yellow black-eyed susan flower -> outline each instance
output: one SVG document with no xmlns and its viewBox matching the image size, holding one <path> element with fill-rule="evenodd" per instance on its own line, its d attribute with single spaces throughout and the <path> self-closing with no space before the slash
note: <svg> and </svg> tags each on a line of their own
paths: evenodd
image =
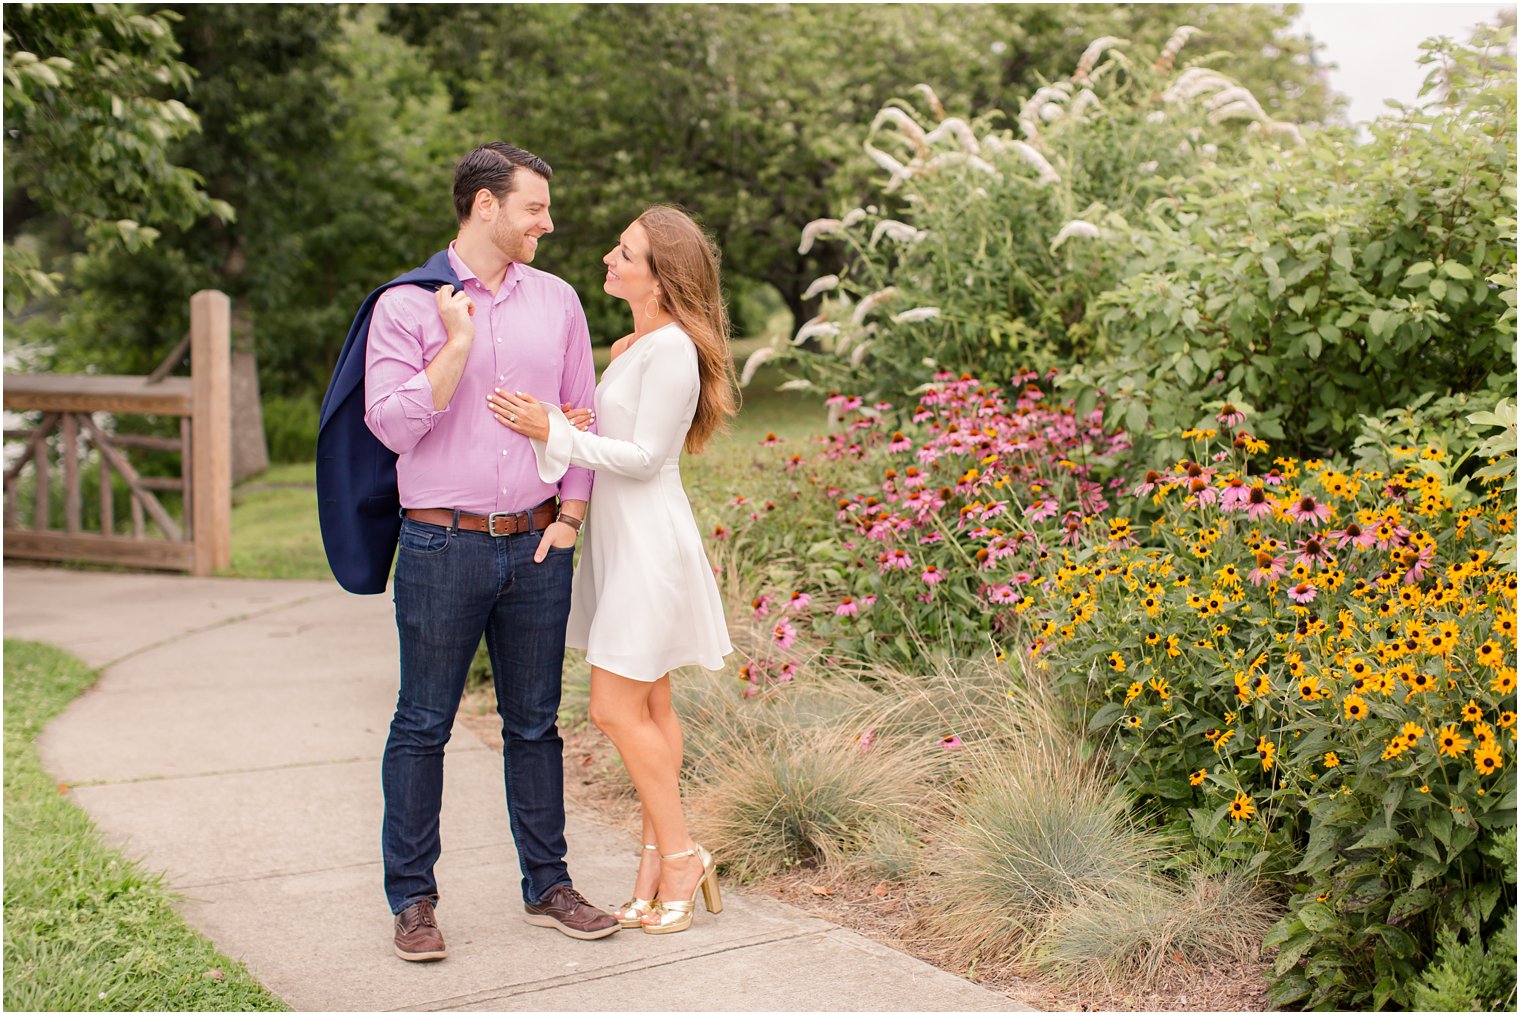
<svg viewBox="0 0 1520 1015">
<path fill-rule="evenodd" d="M 1477 723 L 1483 721 L 1483 712 L 1480 706 L 1478 706 L 1474 700 L 1470 699 L 1468 703 L 1461 709 L 1461 714 L 1464 721 L 1470 723 Z"/>
<path fill-rule="evenodd" d="M 1358 695 L 1353 694 L 1347 696 L 1343 702 L 1343 708 L 1347 718 L 1354 721 L 1359 721 L 1366 718 L 1368 714 L 1368 709 L 1364 700 Z"/>
<path fill-rule="evenodd" d="M 1126 665 L 1122 656 L 1117 651 L 1110 653 L 1108 659 L 1109 665 L 1113 671 L 1122 673 L 1126 671 Z"/>
<path fill-rule="evenodd" d="M 1502 756 L 1496 748 L 1481 748 L 1474 752 L 1474 767 L 1481 775 L 1490 775 L 1502 768 Z"/>
<path fill-rule="evenodd" d="M 1230 818 L 1237 822 L 1247 820 L 1254 816 L 1256 809 L 1250 796 L 1238 791 L 1230 806 L 1229 813 Z"/>
<path fill-rule="evenodd" d="M 1514 668 L 1508 667 L 1502 667 L 1496 673 L 1490 684 L 1490 689 L 1501 695 L 1507 695 L 1515 690 L 1516 684 L 1516 672 Z"/>
<path fill-rule="evenodd" d="M 1264 737 L 1260 737 L 1257 742 L 1256 749 L 1262 765 L 1263 770 L 1271 770 L 1274 764 L 1277 748 L 1275 744 L 1269 741 Z"/>
<path fill-rule="evenodd" d="M 1205 779 L 1207 775 L 1207 768 L 1202 768 L 1190 774 L 1189 779 L 1190 785 L 1197 786 L 1201 784 Z"/>
<path fill-rule="evenodd" d="M 1455 724 L 1448 724 L 1439 730 L 1436 737 L 1436 744 L 1439 755 L 1447 757 L 1458 757 L 1465 752 L 1470 743 L 1466 738 L 1462 737 L 1458 728 Z"/>
<path fill-rule="evenodd" d="M 1413 746 L 1416 742 L 1423 737 L 1425 732 L 1423 728 L 1414 722 L 1405 722 L 1402 727 L 1399 734 L 1399 738 L 1403 741 L 1406 746 Z"/>
<path fill-rule="evenodd" d="M 1325 753 L 1323 760 L 1323 764 L 1326 769 L 1334 768 L 1340 765 L 1340 761 L 1336 752 L 1331 751 Z"/>
</svg>

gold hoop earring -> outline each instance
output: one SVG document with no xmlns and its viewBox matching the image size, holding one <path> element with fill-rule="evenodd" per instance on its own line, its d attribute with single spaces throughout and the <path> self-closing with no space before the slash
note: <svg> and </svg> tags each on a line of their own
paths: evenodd
<svg viewBox="0 0 1520 1015">
<path fill-rule="evenodd" d="M 652 297 L 646 302 L 645 311 L 645 318 L 652 321 L 658 315 L 659 307 L 659 302 L 658 297 Z M 650 309 L 650 304 L 653 304 L 655 308 L 652 312 Z"/>
</svg>

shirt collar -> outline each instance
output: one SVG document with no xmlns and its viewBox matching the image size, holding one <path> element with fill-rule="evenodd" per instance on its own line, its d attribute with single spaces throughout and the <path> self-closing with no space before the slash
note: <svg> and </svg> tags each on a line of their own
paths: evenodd
<svg viewBox="0 0 1520 1015">
<path fill-rule="evenodd" d="M 478 287 L 484 288 L 477 275 L 459 256 L 456 249 L 456 241 L 451 241 L 446 252 L 451 266 L 462 283 L 468 281 L 474 281 Z M 507 297 L 521 279 L 523 274 L 522 266 L 517 262 L 510 262 L 499 290 L 495 295 L 495 302 L 499 302 Z"/>
</svg>

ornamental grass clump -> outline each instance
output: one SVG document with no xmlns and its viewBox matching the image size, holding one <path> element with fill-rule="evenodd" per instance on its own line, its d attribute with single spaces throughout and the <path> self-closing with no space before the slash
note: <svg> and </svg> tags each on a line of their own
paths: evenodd
<svg viewBox="0 0 1520 1015">
<path fill-rule="evenodd" d="M 1059 914 L 1091 896 L 1128 897 L 1144 883 L 1166 851 L 1162 838 L 1138 826 L 1130 815 L 1128 796 L 1084 756 L 1080 745 L 1055 735 L 1031 736 L 1016 750 L 978 751 L 968 762 L 965 784 L 947 798 L 950 817 L 921 855 L 922 934 L 959 961 L 1001 962 L 1021 956 L 1048 930 Z"/>
<path fill-rule="evenodd" d="M 1184 967 L 1194 970 L 1253 961 L 1260 955 L 1262 938 L 1282 912 L 1272 893 L 1256 876 L 1234 870 L 1218 875 L 1195 874 L 1180 883 L 1160 878 L 1136 880 L 1122 890 L 1085 896 L 1052 921 L 1034 949 L 1034 967 L 1047 979 L 1068 988 L 1102 982 L 1111 990 L 1154 990 L 1164 978 Z"/>
<path fill-rule="evenodd" d="M 807 861 L 826 867 L 847 865 L 870 853 L 873 843 L 906 840 L 921 815 L 933 771 L 941 762 L 925 747 L 862 744 L 853 732 L 819 727 L 791 728 L 771 725 L 764 733 L 734 740 L 730 748 L 707 757 L 696 783 L 699 834 L 730 873 L 742 880 L 775 874 Z"/>
</svg>

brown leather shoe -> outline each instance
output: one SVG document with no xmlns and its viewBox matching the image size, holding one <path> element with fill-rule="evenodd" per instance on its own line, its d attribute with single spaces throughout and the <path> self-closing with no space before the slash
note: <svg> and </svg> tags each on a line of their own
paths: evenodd
<svg viewBox="0 0 1520 1015">
<path fill-rule="evenodd" d="M 434 912 L 434 905 L 430 900 L 424 899 L 412 904 L 395 917 L 394 932 L 394 949 L 397 956 L 404 960 L 418 962 L 446 959 L 447 953 L 442 933 L 438 926 Z"/>
<path fill-rule="evenodd" d="M 537 905 L 525 905 L 525 922 L 535 926 L 551 927 L 570 937 L 585 940 L 600 939 L 616 932 L 621 928 L 615 917 L 592 906 L 569 885 L 561 885 L 551 889 Z"/>
</svg>

